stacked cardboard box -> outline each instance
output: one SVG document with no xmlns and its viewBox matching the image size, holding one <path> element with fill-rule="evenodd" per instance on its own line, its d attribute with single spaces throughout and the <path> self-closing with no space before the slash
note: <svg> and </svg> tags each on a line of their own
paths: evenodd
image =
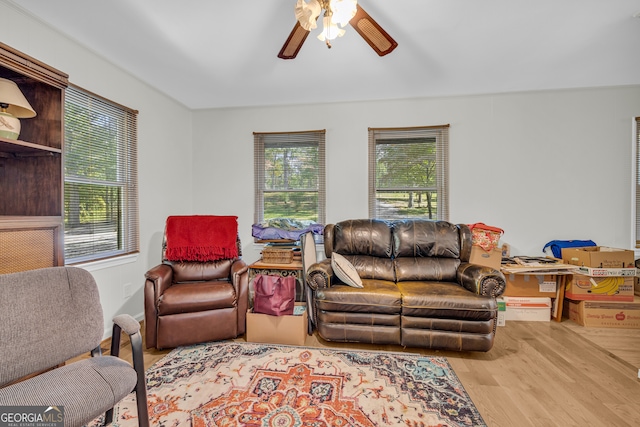
<svg viewBox="0 0 640 427">
<path fill-rule="evenodd" d="M 634 252 L 630 250 L 618 249 L 594 246 L 581 248 L 566 248 L 562 250 L 563 262 L 579 266 L 577 273 L 568 278 L 565 291 L 565 297 L 572 300 L 609 301 L 634 302 L 634 278 L 636 274 L 636 269 L 634 263 Z"/>
<path fill-rule="evenodd" d="M 505 304 L 505 312 L 504 319 L 507 321 L 542 321 L 549 322 L 551 318 L 552 302 L 550 297 L 513 297 L 505 296 L 501 298 Z"/>
<path fill-rule="evenodd" d="M 566 248 L 562 250 L 563 262 L 579 266 L 575 274 L 567 278 L 565 293 L 565 315 L 575 322 L 584 326 L 618 328 L 640 328 L 640 301 L 634 299 L 634 283 L 637 269 L 634 264 L 634 252 L 630 250 L 594 246 L 581 248 Z"/>
<path fill-rule="evenodd" d="M 581 325 L 589 327 L 608 328 L 640 329 L 640 297 L 636 296 L 633 302 L 625 302 L 575 301 L 568 301 L 565 305 L 565 316 L 571 320 Z"/>
</svg>

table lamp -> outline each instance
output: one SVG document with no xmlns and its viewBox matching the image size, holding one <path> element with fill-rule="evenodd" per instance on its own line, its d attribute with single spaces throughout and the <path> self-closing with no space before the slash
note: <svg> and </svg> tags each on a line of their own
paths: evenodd
<svg viewBox="0 0 640 427">
<path fill-rule="evenodd" d="M 20 133 L 20 123 L 19 118 L 31 118 L 37 115 L 18 87 L 16 83 L 8 79 L 0 78 L 0 137 L 13 140 L 17 140 Z"/>
</svg>

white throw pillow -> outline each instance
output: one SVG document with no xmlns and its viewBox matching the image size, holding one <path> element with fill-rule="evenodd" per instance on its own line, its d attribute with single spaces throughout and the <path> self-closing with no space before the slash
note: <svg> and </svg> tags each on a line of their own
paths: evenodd
<svg viewBox="0 0 640 427">
<path fill-rule="evenodd" d="M 354 266 L 343 256 L 339 254 L 334 252 L 332 255 L 331 265 L 333 270 L 335 274 L 341 281 L 350 286 L 358 288 L 363 288 L 362 281 L 357 272 Z"/>
</svg>

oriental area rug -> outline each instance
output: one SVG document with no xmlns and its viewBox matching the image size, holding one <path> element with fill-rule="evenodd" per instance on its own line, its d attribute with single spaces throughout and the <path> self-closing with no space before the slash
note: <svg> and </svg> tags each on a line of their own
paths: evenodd
<svg viewBox="0 0 640 427">
<path fill-rule="evenodd" d="M 391 426 L 419 427 L 436 426 L 486 426 L 484 421 L 446 359 L 442 357 L 428 357 L 414 354 L 303 347 L 237 342 L 219 342 L 177 348 L 147 370 L 149 416 L 151 425 L 165 427 L 190 426 L 198 427 L 211 426 L 282 427 Z M 131 394 L 115 407 L 113 425 L 117 427 L 137 427 L 135 395 Z M 99 420 L 95 420 L 90 426 L 99 425 Z"/>
</svg>

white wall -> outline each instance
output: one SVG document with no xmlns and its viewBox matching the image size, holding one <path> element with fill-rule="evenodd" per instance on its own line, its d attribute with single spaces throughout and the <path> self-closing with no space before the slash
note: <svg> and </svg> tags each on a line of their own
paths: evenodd
<svg viewBox="0 0 640 427">
<path fill-rule="evenodd" d="M 367 217 L 367 128 L 450 124 L 450 221 L 462 223 L 482 222 L 505 229 L 503 240 L 512 245 L 512 254 L 541 255 L 544 244 L 553 239 L 593 239 L 597 244 L 623 248 L 631 247 L 632 141 L 632 118 L 640 114 L 640 86 L 435 98 L 278 107 L 205 110 L 194 112 L 194 209 L 196 213 L 238 214 L 245 260 L 252 261 L 259 258 L 259 247 L 252 244 L 250 228 L 253 221 L 253 132 L 327 129 L 327 222 L 332 223 L 345 219 Z"/>
<path fill-rule="evenodd" d="M 191 212 L 193 199 L 191 162 L 192 152 L 191 111 L 57 32 L 0 1 L 0 26 L 2 33 L 0 41 L 68 74 L 70 82 L 113 101 L 139 111 L 138 122 L 138 157 L 140 212 L 140 253 L 134 262 L 108 267 L 89 266 L 98 283 L 106 325 L 110 328 L 112 316 L 122 313 L 128 313 L 142 319 L 143 307 L 142 288 L 144 284 L 144 272 L 160 262 L 161 237 L 166 217 L 173 214 L 187 214 Z M 131 283 L 133 296 L 125 300 L 123 287 Z M 171 126 L 181 122 L 181 127 Z"/>
</svg>

